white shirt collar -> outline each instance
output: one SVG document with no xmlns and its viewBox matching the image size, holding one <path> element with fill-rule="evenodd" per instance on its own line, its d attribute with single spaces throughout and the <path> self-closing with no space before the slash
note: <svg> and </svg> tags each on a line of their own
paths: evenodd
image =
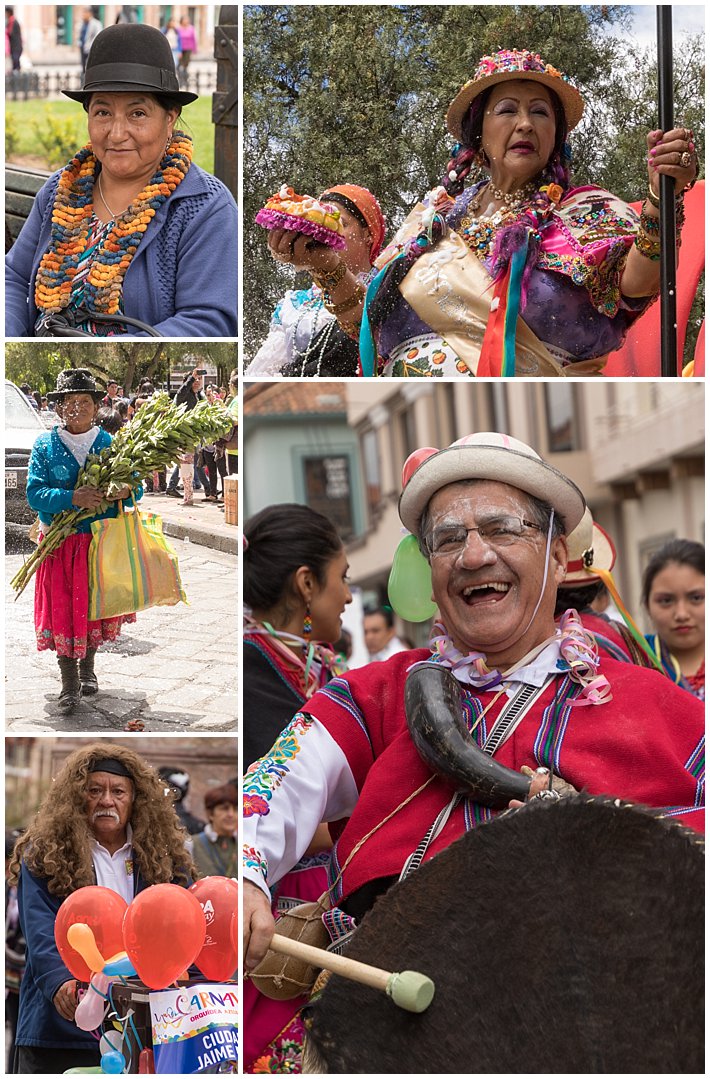
<svg viewBox="0 0 710 1079">
<path fill-rule="evenodd" d="M 521 684 L 526 684 L 538 687 L 542 686 L 551 675 L 566 670 L 567 666 L 561 656 L 559 639 L 554 639 L 545 648 L 526 665 L 514 671 L 511 675 L 504 677 L 502 685 L 506 690 L 508 696 L 513 696 Z M 479 692 L 499 692 L 502 683 L 488 687 L 477 686 L 471 677 L 472 671 L 471 663 L 451 670 L 454 676 L 462 685 L 469 685 Z"/>
</svg>

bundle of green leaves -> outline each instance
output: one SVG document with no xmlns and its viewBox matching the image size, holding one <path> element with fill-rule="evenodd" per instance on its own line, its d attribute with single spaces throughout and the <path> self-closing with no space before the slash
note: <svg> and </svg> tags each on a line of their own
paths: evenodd
<svg viewBox="0 0 710 1079">
<path fill-rule="evenodd" d="M 81 521 L 105 513 L 116 496 L 127 488 L 133 492 L 149 474 L 170 466 L 180 453 L 188 452 L 201 445 L 208 445 L 232 432 L 232 420 L 222 405 L 201 401 L 191 411 L 171 401 L 167 392 L 153 395 L 137 412 L 132 420 L 119 430 L 110 445 L 96 454 L 90 454 L 79 473 L 75 488 L 90 486 L 101 490 L 105 496 L 98 509 L 71 508 L 55 516 L 37 549 L 21 568 L 10 583 L 18 598 L 44 560 L 55 551 L 66 538 L 75 532 Z"/>
</svg>

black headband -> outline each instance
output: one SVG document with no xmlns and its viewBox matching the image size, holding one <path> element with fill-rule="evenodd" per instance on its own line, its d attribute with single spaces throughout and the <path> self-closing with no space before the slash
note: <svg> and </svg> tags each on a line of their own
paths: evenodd
<svg viewBox="0 0 710 1079">
<path fill-rule="evenodd" d="M 132 780 L 133 777 L 131 773 L 122 762 L 114 758 L 95 758 L 90 762 L 89 769 L 89 773 L 99 771 L 109 773 L 114 775 L 126 777 Z"/>
<path fill-rule="evenodd" d="M 346 196 L 339 192 L 327 193 L 323 196 L 323 200 L 342 205 L 358 222 L 363 227 L 367 229 L 369 228 L 368 224 L 361 210 Z"/>
</svg>

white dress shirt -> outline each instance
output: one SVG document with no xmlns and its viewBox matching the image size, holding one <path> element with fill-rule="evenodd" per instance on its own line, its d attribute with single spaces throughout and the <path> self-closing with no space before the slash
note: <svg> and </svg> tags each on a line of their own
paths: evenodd
<svg viewBox="0 0 710 1079">
<path fill-rule="evenodd" d="M 109 888 L 124 898 L 129 905 L 134 897 L 134 880 L 135 870 L 132 849 L 132 829 L 129 823 L 127 829 L 127 842 L 113 854 L 100 844 L 96 838 L 92 836 L 90 842 L 97 885 Z"/>
</svg>

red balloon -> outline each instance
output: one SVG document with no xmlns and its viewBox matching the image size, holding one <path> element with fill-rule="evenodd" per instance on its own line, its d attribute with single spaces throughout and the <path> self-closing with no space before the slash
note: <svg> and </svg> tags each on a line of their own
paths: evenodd
<svg viewBox="0 0 710 1079">
<path fill-rule="evenodd" d="M 206 934 L 203 947 L 195 961 L 197 966 L 208 979 L 219 982 L 232 978 L 236 972 L 238 960 L 237 948 L 231 932 L 232 917 L 236 914 L 238 898 L 238 888 L 236 883 L 229 878 L 218 876 L 209 876 L 197 881 L 189 889 L 199 901 L 206 923 Z"/>
<path fill-rule="evenodd" d="M 104 959 L 108 959 L 123 949 L 122 923 L 127 907 L 125 900 L 111 889 L 99 886 L 87 886 L 79 889 L 65 899 L 57 914 L 54 927 L 55 939 L 61 958 L 74 977 L 81 981 L 88 982 L 92 972 L 82 957 L 67 941 L 67 931 L 74 923 L 86 923 L 93 932 L 97 947 Z"/>
<path fill-rule="evenodd" d="M 204 942 L 206 927 L 200 903 L 188 890 L 172 884 L 159 884 L 148 888 L 137 895 L 126 911 L 123 923 L 123 945 L 142 982 L 152 989 L 164 989 L 177 979 L 195 960 Z"/>
</svg>

